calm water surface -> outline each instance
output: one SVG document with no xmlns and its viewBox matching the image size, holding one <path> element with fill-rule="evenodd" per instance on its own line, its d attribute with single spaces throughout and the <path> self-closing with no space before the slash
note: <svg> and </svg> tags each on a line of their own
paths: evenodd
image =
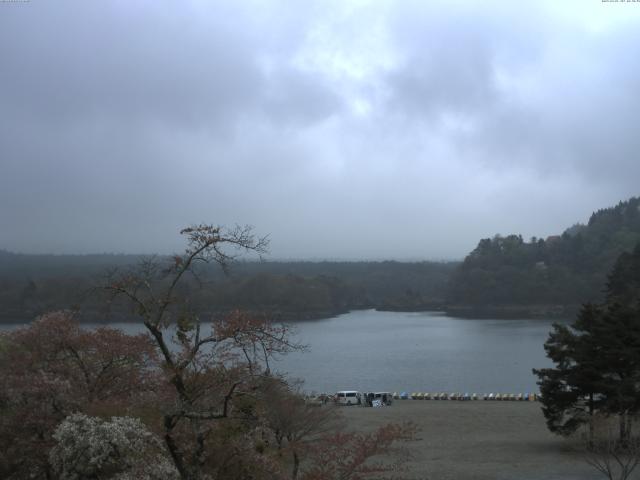
<svg viewBox="0 0 640 480">
<path fill-rule="evenodd" d="M 552 365 L 545 355 L 543 345 L 554 322 L 543 320 L 494 320 L 458 319 L 431 312 L 417 313 L 379 312 L 369 310 L 356 311 L 327 320 L 297 324 L 299 339 L 310 346 L 310 352 L 291 355 L 278 362 L 277 368 L 294 376 L 306 379 L 305 385 L 308 390 L 331 391 L 343 389 L 436 392 L 529 392 L 538 390 L 531 369 Z"/>
<path fill-rule="evenodd" d="M 435 312 L 406 313 L 366 310 L 352 312 L 333 318 L 295 324 L 295 339 L 310 346 L 307 352 L 291 354 L 273 364 L 272 368 L 293 377 L 305 379 L 304 390 L 332 392 L 349 389 L 364 391 L 379 390 L 393 391 L 452 392 L 525 392 L 538 391 L 530 369 L 551 366 L 542 346 L 551 328 L 552 320 L 488 320 L 451 318 Z M 132 334 L 143 330 L 143 325 L 120 323 L 110 324 Z M 16 326 L 5 325 L 0 328 L 12 328 Z"/>
</svg>

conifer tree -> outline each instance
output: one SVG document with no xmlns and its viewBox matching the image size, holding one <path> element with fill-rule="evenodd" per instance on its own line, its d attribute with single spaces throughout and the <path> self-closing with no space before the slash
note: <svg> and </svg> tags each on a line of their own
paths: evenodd
<svg viewBox="0 0 640 480">
<path fill-rule="evenodd" d="M 564 435 L 572 433 L 582 424 L 592 425 L 593 414 L 617 415 L 620 420 L 620 441 L 625 442 L 630 438 L 631 417 L 640 411 L 640 245 L 631 253 L 624 253 L 619 257 L 609 278 L 605 303 L 598 305 L 588 304 L 583 307 L 574 323 L 569 326 L 556 324 L 545 345 L 547 356 L 555 363 L 555 367 L 535 370 L 542 395 L 543 411 L 549 428 L 552 432 Z"/>
</svg>

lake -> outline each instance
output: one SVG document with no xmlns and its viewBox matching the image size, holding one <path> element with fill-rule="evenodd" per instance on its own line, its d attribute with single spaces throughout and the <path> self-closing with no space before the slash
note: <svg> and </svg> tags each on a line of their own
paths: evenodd
<svg viewBox="0 0 640 480">
<path fill-rule="evenodd" d="M 512 393 L 537 391 L 536 380 L 530 369 L 550 366 L 551 362 L 546 358 L 543 345 L 551 328 L 553 320 L 527 319 L 518 320 L 462 319 L 449 317 L 437 312 L 408 313 L 361 310 L 327 319 L 295 323 L 295 339 L 310 346 L 307 352 L 291 354 L 273 364 L 272 368 L 293 377 L 305 379 L 304 389 L 308 391 L 327 392 L 346 390 L 374 391 Z M 142 331 L 145 327 L 137 324 L 115 323 L 110 325 L 131 333 Z M 3 329 L 12 328 L 16 325 L 3 325 Z"/>
<path fill-rule="evenodd" d="M 546 358 L 543 345 L 554 322 L 545 320 L 485 320 L 452 318 L 440 313 L 430 312 L 419 313 L 381 312 L 368 310 L 352 312 L 330 319 L 296 324 L 299 339 L 310 346 L 310 352 L 290 355 L 277 363 L 278 370 L 306 379 L 305 385 L 308 390 L 329 391 L 352 389 L 361 391 L 482 392 L 529 392 L 539 390 L 530 369 L 550 366 L 551 362 Z"/>
</svg>

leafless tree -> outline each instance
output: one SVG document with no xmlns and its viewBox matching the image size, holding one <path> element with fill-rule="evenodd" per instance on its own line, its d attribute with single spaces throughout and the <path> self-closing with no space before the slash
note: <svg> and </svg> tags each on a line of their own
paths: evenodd
<svg viewBox="0 0 640 480">
<path fill-rule="evenodd" d="M 279 455 L 289 454 L 291 461 L 291 480 L 298 479 L 302 460 L 313 451 L 313 444 L 343 428 L 344 420 L 334 404 L 318 405 L 309 404 L 301 394 L 293 388 L 291 384 L 277 379 L 269 379 L 265 382 L 262 392 L 263 410 L 260 414 L 273 434 Z"/>
<path fill-rule="evenodd" d="M 631 436 L 622 440 L 617 436 L 611 424 L 611 418 L 604 417 L 594 419 L 590 431 L 596 433 L 586 441 L 586 448 L 585 461 L 609 480 L 628 480 L 640 463 L 640 438 Z"/>
</svg>

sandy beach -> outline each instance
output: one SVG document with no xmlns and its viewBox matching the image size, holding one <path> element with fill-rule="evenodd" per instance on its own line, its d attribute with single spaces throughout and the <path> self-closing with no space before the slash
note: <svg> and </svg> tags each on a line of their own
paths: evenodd
<svg viewBox="0 0 640 480">
<path fill-rule="evenodd" d="M 419 440 L 409 445 L 414 457 L 405 478 L 427 480 L 471 479 L 484 480 L 595 480 L 603 477 L 584 461 L 577 442 L 551 434 L 546 428 L 540 404 L 536 402 L 438 401 L 410 400 L 397 400 L 392 406 L 377 408 L 345 407 L 341 408 L 351 429 L 368 430 L 389 422 L 413 421 L 420 427 Z"/>
</svg>

